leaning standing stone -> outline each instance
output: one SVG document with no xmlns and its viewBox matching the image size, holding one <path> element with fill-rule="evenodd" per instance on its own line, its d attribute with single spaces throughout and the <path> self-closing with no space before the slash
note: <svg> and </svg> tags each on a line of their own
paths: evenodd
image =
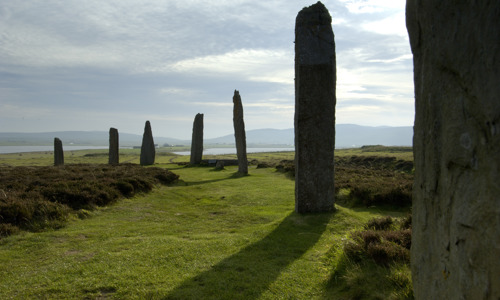
<svg viewBox="0 0 500 300">
<path fill-rule="evenodd" d="M 55 166 L 64 165 L 64 154 L 63 149 L 62 142 L 58 137 L 54 138 L 54 164 Z"/>
<path fill-rule="evenodd" d="M 204 127 L 203 122 L 203 114 L 198 113 L 195 117 L 193 124 L 191 151 L 190 164 L 200 164 L 202 160 L 203 150 L 203 131 Z"/>
<path fill-rule="evenodd" d="M 238 162 L 238 172 L 244 174 L 248 174 L 248 165 L 246 149 L 246 138 L 244 122 L 243 115 L 243 110 L 241 98 L 237 90 L 234 91 L 233 102 L 234 106 L 233 111 L 233 121 L 235 133 L 235 138 L 237 154 Z"/>
<path fill-rule="evenodd" d="M 155 147 L 152 133 L 151 126 L 149 121 L 146 121 L 143 137 L 141 149 L 140 160 L 140 164 L 143 165 L 153 165 L 155 160 Z"/>
<path fill-rule="evenodd" d="M 331 25 L 332 20 L 328 11 L 322 3 L 320 2 L 303 9 L 297 14 L 295 32 L 295 160 L 296 168 L 295 179 L 295 208 L 298 213 L 319 212 L 325 212 L 334 210 L 334 164 L 335 130 L 336 80 L 336 62 L 334 36 Z"/>
<path fill-rule="evenodd" d="M 119 139 L 118 130 L 114 128 L 110 128 L 109 133 L 109 164 L 114 165 L 119 164 Z"/>
</svg>

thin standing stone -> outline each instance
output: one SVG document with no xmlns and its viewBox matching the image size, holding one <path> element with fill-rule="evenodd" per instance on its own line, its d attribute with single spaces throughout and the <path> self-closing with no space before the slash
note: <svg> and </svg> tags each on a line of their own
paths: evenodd
<svg viewBox="0 0 500 300">
<path fill-rule="evenodd" d="M 331 25 L 332 20 L 328 11 L 322 3 L 320 2 L 301 10 L 296 18 L 295 37 L 295 160 L 296 167 L 295 186 L 295 208 L 298 213 L 321 212 L 327 212 L 335 209 L 334 176 L 335 122 L 336 88 L 336 64 L 334 36 Z"/>
<path fill-rule="evenodd" d="M 239 91 L 235 90 L 234 92 L 233 101 L 234 106 L 233 111 L 233 121 L 235 133 L 235 138 L 237 154 L 238 162 L 238 172 L 244 174 L 248 174 L 248 165 L 246 149 L 246 138 L 244 121 L 243 116 L 243 108 L 241 98 L 239 94 Z"/>
<path fill-rule="evenodd" d="M 143 137 L 141 149 L 140 160 L 140 164 L 143 165 L 153 165 L 155 160 L 155 147 L 152 133 L 151 126 L 149 121 L 146 121 Z"/>
<path fill-rule="evenodd" d="M 54 165 L 57 166 L 64 165 L 64 154 L 63 149 L 62 142 L 58 137 L 54 138 Z"/>
<path fill-rule="evenodd" d="M 109 133 L 109 164 L 114 165 L 119 164 L 119 137 L 118 130 L 115 128 L 110 128 Z"/>
<path fill-rule="evenodd" d="M 199 113 L 195 117 L 193 124 L 191 151 L 190 164 L 200 164 L 202 160 L 203 150 L 203 131 L 204 127 L 203 120 L 204 115 Z"/>
</svg>

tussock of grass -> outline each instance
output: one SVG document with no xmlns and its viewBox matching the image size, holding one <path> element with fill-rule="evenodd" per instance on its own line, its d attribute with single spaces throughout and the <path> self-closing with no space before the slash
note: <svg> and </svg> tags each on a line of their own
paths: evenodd
<svg viewBox="0 0 500 300">
<path fill-rule="evenodd" d="M 381 217 L 368 220 L 364 230 L 354 230 L 344 242 L 342 250 L 338 253 L 336 267 L 329 284 L 334 289 L 343 295 L 351 299 L 413 299 L 410 266 L 411 226 L 409 217 L 399 221 L 397 225 L 391 217 Z M 356 288 L 359 284 L 364 287 L 362 289 Z"/>
<path fill-rule="evenodd" d="M 155 184 L 167 184 L 176 180 L 178 176 L 164 169 L 158 168 L 144 168 L 136 165 L 126 164 L 116 166 L 84 164 L 86 165 L 70 165 L 55 167 L 0 167 L 0 175 L 2 179 L 0 183 L 0 224 L 3 224 L 0 234 L 5 236 L 17 231 L 11 228 L 15 227 L 26 230 L 36 231 L 46 228 L 59 228 L 65 224 L 70 212 L 104 206 L 115 202 L 121 197 L 130 197 L 137 193 L 151 191 Z"/>
</svg>

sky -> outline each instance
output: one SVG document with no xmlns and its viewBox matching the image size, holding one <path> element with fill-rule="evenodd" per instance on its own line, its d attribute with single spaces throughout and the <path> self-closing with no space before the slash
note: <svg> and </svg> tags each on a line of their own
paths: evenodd
<svg viewBox="0 0 500 300">
<path fill-rule="evenodd" d="M 294 31 L 296 14 L 304 7 L 312 5 L 316 1 L 286 0 L 213 0 L 26 0 L 20 1 L 0 0 L 0 132 L 42 132 L 75 130 L 106 131 L 112 126 L 121 132 L 142 134 L 146 120 L 150 121 L 154 136 L 190 139 L 195 114 L 204 113 L 204 138 L 213 138 L 233 133 L 232 114 L 234 89 L 239 90 L 242 99 L 246 130 L 269 128 L 281 129 L 294 128 Z M 337 77 L 336 124 L 356 124 L 370 126 L 413 126 L 414 113 L 413 64 L 405 22 L 405 0 L 323 0 L 331 15 L 336 47 Z"/>
</svg>

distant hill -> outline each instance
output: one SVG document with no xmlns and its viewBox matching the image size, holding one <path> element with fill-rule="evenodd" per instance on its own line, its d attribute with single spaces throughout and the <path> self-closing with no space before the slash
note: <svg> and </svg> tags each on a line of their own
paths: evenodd
<svg viewBox="0 0 500 300">
<path fill-rule="evenodd" d="M 395 127 L 384 126 L 378 127 L 361 126 L 350 124 L 338 124 L 336 127 L 336 148 L 359 147 L 366 145 L 402 146 L 412 146 L 413 142 L 413 126 Z"/>
<path fill-rule="evenodd" d="M 336 148 L 359 147 L 365 145 L 412 146 L 413 129 L 411 126 L 399 127 L 373 127 L 348 124 L 336 124 Z M 84 145 L 101 146 L 108 145 L 109 137 L 109 133 L 105 131 L 65 131 L 61 132 L 29 133 L 0 133 L 0 145 L 53 145 L 54 136 L 60 138 L 65 145 Z M 257 145 L 294 145 L 294 128 L 281 130 L 277 129 L 266 129 L 248 130 L 246 134 L 248 146 Z M 140 146 L 142 141 L 142 135 L 123 133 L 119 133 L 119 138 L 120 146 Z M 162 145 L 166 144 L 177 145 L 190 145 L 190 140 L 183 140 L 165 137 L 155 137 L 154 138 L 156 144 Z M 221 137 L 203 140 L 206 145 L 227 144 L 234 144 L 234 135 L 231 134 Z"/>
<path fill-rule="evenodd" d="M 412 146 L 413 132 L 413 127 L 409 126 L 401 127 L 390 127 L 386 126 L 380 127 L 373 127 L 348 124 L 336 124 L 336 148 L 360 147 L 364 145 L 406 146 Z M 275 129 L 266 129 L 250 130 L 246 132 L 247 144 L 269 144 L 294 145 L 294 128 L 281 130 Z M 203 140 L 207 144 L 234 144 L 234 135 L 231 134 L 217 138 Z"/>
<path fill-rule="evenodd" d="M 0 133 L 0 145 L 53 145 L 54 138 L 57 137 L 61 139 L 64 145 L 104 146 L 109 144 L 109 132 L 103 131 L 63 131 L 61 132 L 27 133 Z M 140 146 L 142 142 L 142 135 L 123 133 L 119 132 L 119 143 L 121 147 L 127 147 Z M 171 144 L 188 144 L 191 142 L 172 138 L 154 137 L 155 143 L 162 145 L 166 143 Z"/>
</svg>

